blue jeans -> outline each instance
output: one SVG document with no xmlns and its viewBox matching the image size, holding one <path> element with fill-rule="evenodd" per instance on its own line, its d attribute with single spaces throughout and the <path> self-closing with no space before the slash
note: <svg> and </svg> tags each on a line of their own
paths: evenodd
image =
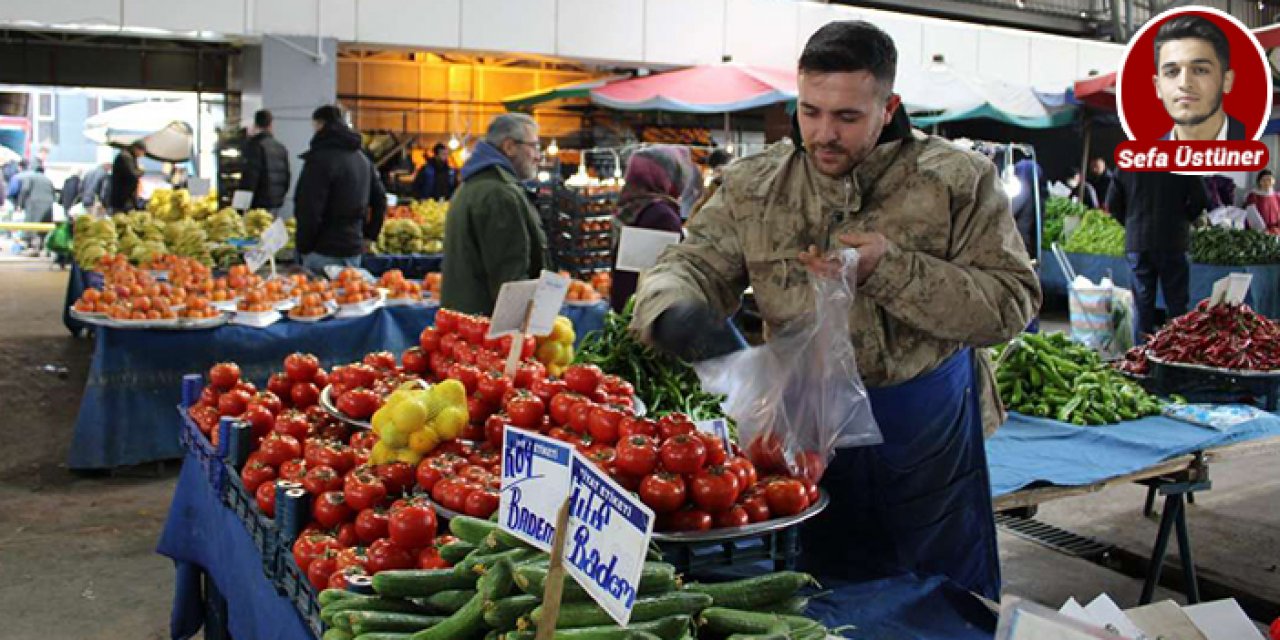
<svg viewBox="0 0 1280 640">
<path fill-rule="evenodd" d="M 1189 267 L 1186 253 L 1177 251 L 1145 251 L 1127 253 L 1126 258 L 1133 274 L 1133 290 L 1135 301 L 1138 333 L 1136 343 L 1141 344 L 1145 342 L 1145 336 L 1154 333 L 1156 329 L 1155 316 L 1158 284 L 1163 293 L 1168 318 L 1174 318 L 1187 313 L 1189 296 Z"/>
<path fill-rule="evenodd" d="M 346 257 L 333 257 L 315 253 L 302 254 L 302 266 L 311 273 L 318 276 L 325 276 L 325 267 L 330 266 L 352 267 L 359 268 L 361 265 L 361 255 Z"/>
</svg>

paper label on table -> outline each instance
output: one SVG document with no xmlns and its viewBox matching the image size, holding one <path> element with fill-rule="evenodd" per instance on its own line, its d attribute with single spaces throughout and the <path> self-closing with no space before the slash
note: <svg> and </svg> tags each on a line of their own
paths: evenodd
<svg viewBox="0 0 1280 640">
<path fill-rule="evenodd" d="M 1183 606 L 1182 610 L 1192 621 L 1208 640 L 1266 640 L 1240 607 L 1236 600 L 1233 598 L 1205 603 Z"/>
<path fill-rule="evenodd" d="M 732 451 L 732 443 L 727 421 L 724 419 L 714 419 L 694 422 L 698 431 L 716 436 L 722 440 L 727 451 Z"/>
<path fill-rule="evenodd" d="M 1125 610 L 1125 614 L 1144 633 L 1138 640 L 1207 640 L 1179 605 L 1171 600 L 1165 600 Z"/>
<path fill-rule="evenodd" d="M 1086 611 L 1106 629 L 1111 630 L 1124 637 L 1137 639 L 1144 638 L 1146 634 L 1128 617 L 1106 593 L 1098 595 L 1094 600 L 1084 607 Z"/>
<path fill-rule="evenodd" d="M 387 197 L 387 203 L 389 207 L 397 206 L 398 202 L 398 196 L 391 194 L 387 194 L 386 199 Z"/>
<path fill-rule="evenodd" d="M 1243 302 L 1251 284 L 1252 274 L 1248 273 L 1233 273 L 1214 282 L 1210 299 L 1210 306 L 1215 306 L 1219 304 L 1239 304 Z"/>
<path fill-rule="evenodd" d="M 211 186 L 211 180 L 206 178 L 194 177 L 189 177 L 187 181 L 187 187 L 190 197 L 195 198 L 201 198 L 205 196 L 209 193 Z"/>
<path fill-rule="evenodd" d="M 654 522 L 654 513 L 628 491 L 616 483 L 584 456 L 575 450 L 572 456 L 570 472 L 570 508 L 564 553 L 566 570 L 620 626 L 627 625 L 637 596 L 639 581 L 648 550 Z"/>
<path fill-rule="evenodd" d="M 668 246 L 680 242 L 680 233 L 663 231 L 628 226 L 624 226 L 620 234 L 616 265 L 619 271 L 639 272 L 649 269 L 656 263 L 661 252 Z"/>
<path fill-rule="evenodd" d="M 534 293 L 534 307 L 530 317 L 529 334 L 536 336 L 546 336 L 552 332 L 555 320 L 564 304 L 570 283 L 570 278 L 556 273 L 544 270 L 537 282 L 537 286 Z"/>
<path fill-rule="evenodd" d="M 568 492 L 571 460 L 573 448 L 566 443 L 507 425 L 504 429 L 501 469 L 501 488 L 498 521 L 501 527 L 537 548 L 550 552 L 555 533 L 555 524 L 559 510 Z"/>
<path fill-rule="evenodd" d="M 539 284 L 539 280 L 508 281 L 501 286 L 490 322 L 490 328 L 486 338 L 493 338 L 516 333 L 522 330 L 525 316 L 529 303 L 533 298 Z"/>
<path fill-rule="evenodd" d="M 245 250 L 245 262 L 251 272 L 255 272 L 288 243 L 288 233 L 283 220 L 278 218 L 261 233 L 258 245 Z"/>
<path fill-rule="evenodd" d="M 999 620 L 994 638 L 998 640 L 1117 640 L 1115 635 L 1102 629 L 1036 604 L 1016 597 L 1005 597 L 1002 602 Z"/>
<path fill-rule="evenodd" d="M 242 211 L 247 210 L 251 205 L 253 197 L 253 191 L 237 190 L 233 192 L 231 205 L 234 209 Z"/>
</svg>

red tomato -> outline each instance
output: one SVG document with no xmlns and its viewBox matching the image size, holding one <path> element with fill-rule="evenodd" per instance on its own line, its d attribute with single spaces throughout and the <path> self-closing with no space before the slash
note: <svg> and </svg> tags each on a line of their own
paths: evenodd
<svg viewBox="0 0 1280 640">
<path fill-rule="evenodd" d="M 756 434 L 748 444 L 745 455 L 756 467 L 760 471 L 767 473 L 782 472 L 787 468 L 781 439 L 771 432 L 766 431 Z"/>
<path fill-rule="evenodd" d="M 245 412 L 252 397 L 248 392 L 239 389 L 235 389 L 222 394 L 219 398 L 217 406 L 220 416 L 239 416 Z"/>
<path fill-rule="evenodd" d="M 745 526 L 751 522 L 748 512 L 741 506 L 734 506 L 728 510 L 713 514 L 713 523 L 715 528 L 728 528 Z"/>
<path fill-rule="evenodd" d="M 750 522 L 754 523 L 769 520 L 771 515 L 765 496 L 757 494 L 746 498 L 742 502 L 741 506 L 747 514 Z"/>
<path fill-rule="evenodd" d="M 318 387 L 322 389 L 329 384 L 329 374 L 323 369 L 319 369 L 315 375 L 312 382 Z"/>
<path fill-rule="evenodd" d="M 208 376 L 209 383 L 220 391 L 224 392 L 231 389 L 239 382 L 241 373 L 240 368 L 234 363 L 227 362 L 215 364 L 210 370 Z"/>
<path fill-rule="evenodd" d="M 272 466 L 264 461 L 260 458 L 256 459 L 251 459 L 243 468 L 241 472 L 241 480 L 247 492 L 255 492 L 260 485 L 277 477 L 276 469 Z"/>
<path fill-rule="evenodd" d="M 599 386 L 604 374 L 598 366 L 586 364 L 588 365 L 573 365 L 567 368 L 561 376 L 569 389 L 582 394 L 593 394 Z"/>
<path fill-rule="evenodd" d="M 268 381 L 267 389 L 283 400 L 288 400 L 290 397 L 290 393 L 294 382 L 283 372 L 278 372 L 271 375 Z"/>
<path fill-rule="evenodd" d="M 389 496 L 398 496 L 404 493 L 413 486 L 415 479 L 415 467 L 404 462 L 395 462 L 387 464 L 379 465 L 375 468 L 376 475 L 383 482 Z"/>
<path fill-rule="evenodd" d="M 255 442 L 261 442 L 267 435 L 271 433 L 275 423 L 275 418 L 268 408 L 258 405 L 250 405 L 240 416 L 241 420 L 250 425 L 252 436 Z M 223 397 L 229 397 L 237 392 L 234 392 Z"/>
<path fill-rule="evenodd" d="M 493 513 L 497 510 L 499 502 L 499 495 L 497 491 L 486 488 L 473 491 L 466 497 L 463 507 L 463 512 L 467 515 L 474 517 L 487 519 Z"/>
<path fill-rule="evenodd" d="M 618 429 L 620 440 L 624 440 L 634 435 L 645 435 L 656 439 L 659 435 L 656 421 L 634 416 L 625 416 L 619 424 Z"/>
<path fill-rule="evenodd" d="M 726 464 L 728 457 L 723 440 L 719 437 L 710 433 L 698 432 L 696 435 L 701 439 L 707 451 L 707 458 L 706 463 L 708 466 Z"/>
<path fill-rule="evenodd" d="M 586 454 L 589 460 L 596 464 L 597 467 L 607 470 L 613 467 L 616 459 L 616 451 L 613 447 L 603 443 L 597 443 L 590 446 Z"/>
<path fill-rule="evenodd" d="M 367 569 L 371 575 L 385 570 L 410 569 L 416 565 L 416 558 L 408 549 L 390 539 L 383 539 L 373 542 L 369 547 Z"/>
<path fill-rule="evenodd" d="M 406 371 L 422 375 L 427 373 L 429 369 L 428 355 L 419 347 L 411 347 L 403 352 L 401 356 L 402 367 Z"/>
<path fill-rule="evenodd" d="M 307 577 L 310 583 L 318 590 L 326 588 L 332 575 L 337 571 L 337 565 L 338 551 L 331 549 L 326 549 L 310 563 L 306 572 Z"/>
<path fill-rule="evenodd" d="M 358 545 L 360 541 L 353 521 L 349 521 L 340 525 L 335 536 L 339 543 L 344 547 L 350 547 Z"/>
<path fill-rule="evenodd" d="M 654 438 L 644 435 L 633 435 L 622 440 L 617 447 L 617 456 L 615 464 L 620 472 L 634 476 L 644 476 L 653 472 L 658 462 L 659 456 L 659 450 Z"/>
<path fill-rule="evenodd" d="M 607 444 L 613 444 L 619 441 L 619 425 L 626 415 L 622 410 L 605 405 L 596 405 L 592 409 L 588 419 L 588 431 L 594 440 Z"/>
<path fill-rule="evenodd" d="M 452 566 L 440 556 L 438 547 L 435 545 L 423 548 L 419 551 L 417 559 L 417 568 L 424 570 L 448 568 Z"/>
<path fill-rule="evenodd" d="M 703 467 L 706 461 L 706 449 L 701 440 L 694 435 L 681 434 L 664 441 L 659 450 L 660 461 L 664 469 L 670 472 L 685 475 L 691 475 L 699 472 Z"/>
<path fill-rule="evenodd" d="M 820 496 L 818 485 L 807 480 L 802 480 L 806 490 L 806 496 L 810 505 L 811 505 L 817 502 Z"/>
<path fill-rule="evenodd" d="M 676 531 L 706 531 L 712 529 L 713 521 L 711 515 L 704 511 L 697 509 L 687 509 L 668 514 L 665 520 L 669 530 Z"/>
<path fill-rule="evenodd" d="M 396 363 L 394 354 L 389 351 L 385 351 L 372 352 L 365 355 L 362 361 L 363 364 L 379 370 L 396 370 Z"/>
<path fill-rule="evenodd" d="M 354 388 L 371 388 L 380 377 L 380 373 L 376 368 L 364 363 L 350 365 L 345 368 L 347 383 Z M 393 362 L 395 357 L 386 352 Z"/>
<path fill-rule="evenodd" d="M 491 414 L 495 413 L 494 407 L 487 401 L 476 394 L 468 398 L 468 409 L 469 423 L 482 426 Z"/>
<path fill-rule="evenodd" d="M 419 340 L 419 346 L 422 351 L 429 353 L 439 350 L 441 335 L 439 329 L 435 327 L 427 327 L 420 333 Z"/>
<path fill-rule="evenodd" d="M 361 543 L 368 544 L 389 535 L 389 516 L 386 510 L 380 507 L 376 507 L 362 510 L 358 513 L 354 522 L 356 535 Z"/>
<path fill-rule="evenodd" d="M 259 451 L 265 461 L 273 466 L 278 466 L 290 460 L 303 457 L 303 448 L 297 439 L 291 436 L 273 432 L 262 441 Z"/>
<path fill-rule="evenodd" d="M 609 395 L 602 401 L 606 404 L 613 405 L 621 409 L 625 410 L 627 414 L 633 414 L 635 410 L 635 403 L 634 398 L 630 396 Z"/>
<path fill-rule="evenodd" d="M 468 463 L 473 465 L 477 465 L 495 472 L 500 464 L 501 456 L 501 452 L 499 448 L 488 448 L 482 447 L 470 453 L 467 459 Z"/>
<path fill-rule="evenodd" d="M 634 475 L 625 473 L 618 469 L 615 461 L 615 466 L 610 472 L 610 476 L 623 487 L 629 491 L 638 493 L 642 481 L 645 476 Z"/>
<path fill-rule="evenodd" d="M 337 401 L 337 409 L 347 416 L 360 420 L 364 420 L 370 418 L 382 404 L 382 400 L 374 391 L 363 388 L 357 388 L 345 394 Z"/>
<path fill-rule="evenodd" d="M 430 494 L 438 482 L 454 474 L 454 466 L 446 459 L 433 457 L 422 460 L 419 464 L 416 471 L 416 480 L 417 486 Z"/>
<path fill-rule="evenodd" d="M 684 505 L 686 497 L 686 486 L 682 477 L 672 473 L 661 472 L 645 476 L 639 487 L 639 494 L 642 501 L 657 513 L 665 513 L 674 511 Z"/>
<path fill-rule="evenodd" d="M 461 435 L 461 439 L 473 442 L 484 442 L 486 437 L 484 426 L 483 424 L 474 424 L 469 422 L 468 426 L 465 427 Z"/>
<path fill-rule="evenodd" d="M 304 382 L 306 383 L 296 383 L 293 385 L 289 396 L 294 406 L 300 409 L 305 409 L 314 406 L 319 402 L 320 390 L 314 383 Z"/>
<path fill-rule="evenodd" d="M 690 418 L 686 415 L 682 413 L 670 413 L 660 418 L 657 426 L 660 437 L 660 441 L 664 441 L 681 434 L 692 434 L 696 432 L 696 427 Z"/>
<path fill-rule="evenodd" d="M 327 585 L 328 589 L 347 590 L 350 585 L 348 579 L 355 576 L 367 576 L 363 567 L 349 567 L 337 570 L 331 574 L 330 579 Z"/>
<path fill-rule="evenodd" d="M 492 414 L 485 420 L 484 429 L 485 434 L 484 439 L 486 442 L 495 446 L 501 446 L 503 441 L 503 434 L 508 418 L 502 414 Z"/>
<path fill-rule="evenodd" d="M 442 334 L 451 334 L 458 330 L 458 312 L 442 308 L 438 310 L 435 319 L 435 326 Z"/>
<path fill-rule="evenodd" d="M 202 390 L 198 404 L 216 409 L 218 405 L 218 401 L 220 397 L 221 393 L 217 388 L 212 385 L 206 385 Z"/>
<path fill-rule="evenodd" d="M 769 483 L 764 491 L 769 510 L 773 516 L 782 517 L 799 514 L 807 508 L 809 503 L 805 486 L 798 480 L 786 478 L 782 478 Z"/>
<path fill-rule="evenodd" d="M 320 366 L 319 361 L 314 355 L 296 352 L 284 358 L 284 370 L 289 379 L 295 382 L 312 382 Z"/>
<path fill-rule="evenodd" d="M 567 386 L 561 381 L 544 378 L 539 380 L 534 380 L 529 387 L 530 391 L 542 399 L 550 412 L 554 398 L 567 391 Z"/>
<path fill-rule="evenodd" d="M 307 470 L 302 482 L 304 489 L 313 496 L 318 496 L 329 491 L 340 491 L 343 487 L 343 481 L 341 476 L 331 467 L 320 465 Z"/>
<path fill-rule="evenodd" d="M 732 508 L 738 498 L 740 490 L 738 477 L 735 472 L 724 466 L 709 466 L 704 470 L 694 475 L 690 484 L 690 493 L 694 503 L 700 508 L 712 513 L 722 512 Z"/>
<path fill-rule="evenodd" d="M 278 395 L 268 390 L 260 392 L 254 396 L 249 405 L 250 409 L 259 406 L 264 407 L 271 412 L 273 417 L 281 413 L 283 409 L 283 403 Z"/>
<path fill-rule="evenodd" d="M 316 464 L 332 467 L 339 475 L 345 475 L 354 465 L 354 458 L 350 448 L 335 442 L 324 442 L 315 454 Z"/>
<path fill-rule="evenodd" d="M 580 403 L 586 402 L 586 398 L 582 395 L 570 392 L 560 392 L 552 398 L 549 408 L 551 417 L 556 424 L 560 426 L 567 426 L 571 423 L 573 409 Z"/>
<path fill-rule="evenodd" d="M 408 549 L 417 549 L 431 545 L 436 535 L 437 523 L 435 511 L 430 506 L 412 505 L 400 509 L 392 513 L 389 518 L 388 530 L 391 540 Z"/>
<path fill-rule="evenodd" d="M 351 449 L 362 449 L 366 450 L 371 449 L 378 440 L 378 435 L 370 431 L 360 431 L 352 435 L 349 445 Z"/>
<path fill-rule="evenodd" d="M 745 491 L 749 488 L 755 486 L 758 479 L 756 470 L 751 461 L 744 457 L 739 456 L 735 456 L 728 460 L 726 464 L 731 469 L 738 475 L 740 486 Z"/>
<path fill-rule="evenodd" d="M 541 425 L 546 409 L 545 404 L 542 399 L 535 395 L 526 391 L 521 391 L 505 403 L 505 411 L 513 425 L 530 430 L 538 430 Z"/>
<path fill-rule="evenodd" d="M 355 568 L 359 569 L 361 573 L 367 573 L 368 553 L 367 547 L 363 546 L 353 546 L 340 549 L 338 557 L 338 567 L 340 571 L 350 568 Z"/>
<path fill-rule="evenodd" d="M 284 463 L 279 467 L 278 474 L 279 479 L 292 481 L 300 483 L 308 470 L 304 459 L 293 459 Z"/>
<path fill-rule="evenodd" d="M 489 373 L 480 377 L 477 384 L 477 391 L 478 395 L 491 405 L 500 406 L 503 401 L 504 394 L 512 387 L 512 381 L 498 373 Z"/>
<path fill-rule="evenodd" d="M 635 392 L 633 385 L 620 377 L 615 375 L 606 375 L 602 377 L 601 385 L 606 392 L 611 395 L 634 396 Z"/>
<path fill-rule="evenodd" d="M 801 478 L 809 484 L 813 484 L 819 481 L 825 471 L 827 463 L 827 458 L 817 451 L 807 450 L 798 453 L 795 458 L 795 465 L 797 469 L 797 477 Z M 816 500 L 816 496 L 811 498 L 811 502 Z"/>
<path fill-rule="evenodd" d="M 280 413 L 275 419 L 272 430 L 278 433 L 291 436 L 301 443 L 306 440 L 310 430 L 310 424 L 306 417 L 302 412 L 292 409 Z"/>
<path fill-rule="evenodd" d="M 350 519 L 354 514 L 353 508 L 345 499 L 342 491 L 329 491 L 319 495 L 314 501 L 312 509 L 313 519 L 323 527 L 327 529 L 336 527 Z"/>
<path fill-rule="evenodd" d="M 258 508 L 267 518 L 274 518 L 275 501 L 277 480 L 269 480 L 260 484 L 255 491 L 255 500 Z"/>
<path fill-rule="evenodd" d="M 346 475 L 343 487 L 343 491 L 351 508 L 358 511 L 373 507 L 381 504 L 388 494 L 387 488 L 381 480 L 373 473 L 354 471 Z"/>
<path fill-rule="evenodd" d="M 309 568 L 311 562 L 317 557 L 323 554 L 325 550 L 330 549 L 341 552 L 341 547 L 333 536 L 319 532 L 304 532 L 294 543 L 292 547 L 293 556 L 300 569 L 304 572 Z"/>
<path fill-rule="evenodd" d="M 570 412 L 570 417 L 567 427 L 573 431 L 581 435 L 589 433 L 590 419 L 593 411 L 595 407 L 595 403 L 588 400 L 584 400 L 573 406 Z"/>
<path fill-rule="evenodd" d="M 517 370 L 514 381 L 514 386 L 523 389 L 532 389 L 535 384 L 546 379 L 547 372 L 545 365 L 535 360 L 522 363 Z"/>
<path fill-rule="evenodd" d="M 200 404 L 194 404 L 188 410 L 188 414 L 192 420 L 197 426 L 206 436 L 211 433 L 219 418 L 217 409 L 213 407 Z"/>
<path fill-rule="evenodd" d="M 481 372 L 474 366 L 460 363 L 452 366 L 449 370 L 447 377 L 457 380 L 463 384 L 469 397 L 477 390 Z"/>
</svg>

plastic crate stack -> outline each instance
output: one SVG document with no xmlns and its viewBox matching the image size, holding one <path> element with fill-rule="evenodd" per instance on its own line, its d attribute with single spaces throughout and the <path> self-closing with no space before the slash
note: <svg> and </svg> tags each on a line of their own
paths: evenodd
<svg viewBox="0 0 1280 640">
<path fill-rule="evenodd" d="M 613 262 L 612 220 L 616 211 L 617 190 L 602 190 L 590 191 L 559 187 L 555 191 L 550 205 L 542 208 L 553 262 L 558 270 L 569 272 L 574 277 L 588 280 L 593 273 L 610 270 Z"/>
</svg>

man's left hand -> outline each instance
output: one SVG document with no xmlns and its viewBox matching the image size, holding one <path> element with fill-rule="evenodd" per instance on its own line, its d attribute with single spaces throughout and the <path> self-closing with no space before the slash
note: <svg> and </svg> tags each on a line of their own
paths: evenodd
<svg viewBox="0 0 1280 640">
<path fill-rule="evenodd" d="M 873 232 L 867 233 L 859 233 L 854 232 L 839 234 L 838 239 L 841 243 L 858 250 L 859 256 L 857 267 L 857 284 L 863 284 L 866 280 L 876 269 L 881 259 L 888 249 L 889 242 L 882 234 Z"/>
</svg>

